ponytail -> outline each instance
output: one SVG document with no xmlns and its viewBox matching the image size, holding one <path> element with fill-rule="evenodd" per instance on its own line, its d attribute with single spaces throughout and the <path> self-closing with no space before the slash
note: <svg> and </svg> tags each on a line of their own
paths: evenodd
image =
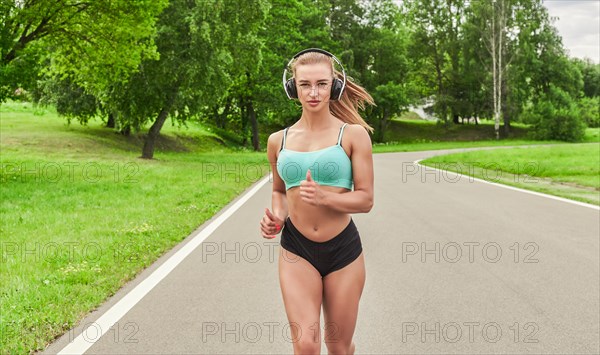
<svg viewBox="0 0 600 355">
<path fill-rule="evenodd" d="M 330 101 L 329 107 L 332 114 L 339 119 L 345 122 L 361 125 L 371 133 L 373 133 L 374 128 L 367 124 L 357 110 L 365 110 L 365 103 L 372 105 L 376 105 L 370 94 L 361 86 L 354 82 L 353 78 L 347 76 L 346 86 L 339 101 Z M 335 75 L 343 81 L 343 76 L 335 69 Z"/>
</svg>

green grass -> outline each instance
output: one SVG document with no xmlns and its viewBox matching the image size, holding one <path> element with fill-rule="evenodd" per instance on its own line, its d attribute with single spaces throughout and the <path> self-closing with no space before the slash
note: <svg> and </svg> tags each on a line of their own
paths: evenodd
<svg viewBox="0 0 600 355">
<path fill-rule="evenodd" d="M 421 151 L 474 147 L 531 145 L 564 144 L 566 142 L 553 140 L 543 141 L 535 141 L 527 138 L 528 126 L 518 123 L 511 123 L 511 133 L 508 138 L 495 139 L 494 125 L 492 121 L 484 120 L 478 125 L 471 124 L 457 125 L 451 125 L 448 130 L 441 124 L 424 120 L 414 118 L 402 118 L 391 121 L 385 134 L 385 143 L 373 143 L 373 153 Z M 600 128 L 587 128 L 582 143 L 600 143 Z"/>
<path fill-rule="evenodd" d="M 176 245 L 253 183 L 269 172 L 264 148 L 268 134 L 281 128 L 261 125 L 261 151 L 255 152 L 240 146 L 241 137 L 193 121 L 180 128 L 167 121 L 157 142 L 154 161 L 139 159 L 146 131 L 126 137 L 104 127 L 100 120 L 93 120 L 85 127 L 74 121 L 70 125 L 51 108 L 38 108 L 26 103 L 9 103 L 0 106 L 0 234 L 0 304 L 0 353 L 26 353 L 44 349 L 54 339 L 70 329 L 87 314 L 164 253 Z M 455 127 L 445 137 L 441 126 L 412 119 L 390 122 L 390 132 L 385 138 L 393 143 L 373 145 L 373 152 L 429 150 L 458 147 L 550 143 L 529 141 L 522 139 L 490 140 L 489 127 L 479 126 L 487 132 L 478 133 L 475 126 Z M 587 140 L 598 140 L 598 129 L 588 131 Z M 467 142 L 476 136 L 485 140 Z"/>
<path fill-rule="evenodd" d="M 397 119 L 391 121 L 389 126 L 385 133 L 384 138 L 385 141 L 391 141 L 395 140 L 407 143 L 411 142 L 432 141 L 461 141 L 490 140 L 495 138 L 494 123 L 485 119 L 479 125 L 471 124 L 451 124 L 447 127 L 443 124 L 423 120 L 405 119 Z M 519 124 L 511 124 L 511 134 L 507 138 L 502 135 L 503 139 L 526 139 L 527 127 Z"/>
<path fill-rule="evenodd" d="M 434 157 L 421 161 L 421 164 L 441 169 L 453 171 L 490 181 L 541 192 L 593 204 L 600 205 L 600 143 L 585 143 L 583 144 L 568 144 L 521 148 L 514 148 L 458 153 Z"/>
<path fill-rule="evenodd" d="M 139 159 L 141 144 L 136 137 L 124 137 L 103 128 L 97 123 L 82 127 L 77 123 L 68 128 L 63 120 L 48 112 L 37 116 L 27 112 L 9 112 L 2 107 L 0 122 L 0 179 L 1 247 L 0 300 L 2 307 L 0 318 L 0 353 L 25 353 L 44 349 L 52 339 L 73 327 L 78 321 L 159 257 L 182 240 L 234 198 L 269 171 L 264 153 L 237 152 L 223 147 L 199 128 L 191 133 L 168 127 L 153 161 Z M 201 147 L 213 145 L 210 149 L 194 147 L 180 135 L 193 135 Z M 237 176 L 219 173 L 219 169 L 243 172 Z"/>
<path fill-rule="evenodd" d="M 24 149 L 29 153 L 48 155 L 55 155 L 61 157 L 78 157 L 83 153 L 89 157 L 122 157 L 126 155 L 136 157 L 140 155 L 147 129 L 139 133 L 133 133 L 127 137 L 116 133 L 111 129 L 105 128 L 103 123 L 98 119 L 91 120 L 86 126 L 80 125 L 77 121 L 73 121 L 68 125 L 66 119 L 57 115 L 55 110 L 51 108 L 37 108 L 29 103 L 9 103 L 1 106 L 0 111 L 2 118 L 0 137 L 2 138 L 2 148 L 9 150 L 15 150 Z M 245 150 L 230 142 L 225 140 L 215 133 L 215 128 L 208 127 L 190 121 L 185 127 L 174 126 L 171 120 L 167 120 L 161 131 L 161 135 L 156 143 L 156 152 L 173 152 L 186 153 L 195 152 L 199 153 L 241 151 Z"/>
</svg>

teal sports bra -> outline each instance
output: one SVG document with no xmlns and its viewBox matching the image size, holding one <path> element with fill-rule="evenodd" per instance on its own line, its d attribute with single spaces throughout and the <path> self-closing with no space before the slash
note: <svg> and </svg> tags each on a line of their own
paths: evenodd
<svg viewBox="0 0 600 355">
<path fill-rule="evenodd" d="M 340 129 L 338 141 L 336 145 L 314 151 L 305 152 L 289 150 L 285 148 L 286 137 L 289 126 L 285 128 L 281 147 L 277 161 L 277 170 L 279 175 L 285 183 L 286 191 L 293 187 L 299 186 L 302 181 L 306 179 L 307 170 L 310 168 L 312 177 L 315 182 L 321 185 L 334 186 L 342 187 L 351 190 L 353 186 L 352 169 L 352 164 L 350 159 L 341 145 L 341 141 L 344 129 L 347 123 L 344 123 Z"/>
</svg>

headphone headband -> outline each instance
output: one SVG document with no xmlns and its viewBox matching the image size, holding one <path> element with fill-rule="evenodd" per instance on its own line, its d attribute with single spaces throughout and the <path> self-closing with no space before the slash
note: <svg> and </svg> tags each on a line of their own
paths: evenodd
<svg viewBox="0 0 600 355">
<path fill-rule="evenodd" d="M 340 67 L 342 69 L 343 81 L 338 97 L 331 99 L 335 100 L 339 100 L 341 97 L 344 89 L 346 85 L 346 75 L 345 70 L 343 66 L 336 56 L 329 52 L 325 50 L 318 48 L 309 48 L 299 52 L 295 54 L 284 68 L 283 77 L 282 81 L 284 89 L 288 98 L 290 99 L 294 98 L 290 96 L 290 94 L 286 88 L 286 81 L 287 68 L 291 65 L 294 60 L 303 54 L 310 52 L 315 52 L 319 53 L 324 54 L 332 58 Z"/>
</svg>

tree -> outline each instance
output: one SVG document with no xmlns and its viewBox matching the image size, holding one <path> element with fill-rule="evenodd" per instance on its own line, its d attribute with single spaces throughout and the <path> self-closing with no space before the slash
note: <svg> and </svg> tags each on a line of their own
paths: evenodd
<svg viewBox="0 0 600 355">
<path fill-rule="evenodd" d="M 283 91 L 281 80 L 283 70 L 292 55 L 306 46 L 313 46 L 314 42 L 305 38 L 304 31 L 313 31 L 315 37 L 323 35 L 322 26 L 324 22 L 319 7 L 307 7 L 303 1 L 271 0 L 271 6 L 264 22 L 257 34 L 257 40 L 261 55 L 260 65 L 252 70 L 247 70 L 238 74 L 224 101 L 233 106 L 233 112 L 237 112 L 241 128 L 241 132 L 245 143 L 249 123 L 252 129 L 250 133 L 253 149 L 259 150 L 258 122 L 268 123 L 270 117 L 280 124 L 284 124 L 292 119 L 298 111 L 292 101 L 288 100 Z"/>
<path fill-rule="evenodd" d="M 227 91 L 231 84 L 231 76 L 243 68 L 248 68 L 259 63 L 256 59 L 260 58 L 254 37 L 265 16 L 268 4 L 263 0 L 253 0 L 240 3 L 223 0 L 172 0 L 168 6 L 159 17 L 156 41 L 160 57 L 159 61 L 143 61 L 139 72 L 135 74 L 126 86 L 116 87 L 111 94 L 111 100 L 120 116 L 128 120 L 137 131 L 150 119 L 152 124 L 146 137 L 141 158 L 152 159 L 156 140 L 164 123 L 169 115 L 175 120 L 184 122 L 191 117 L 195 117 L 213 102 L 217 102 Z"/>
<path fill-rule="evenodd" d="M 408 29 L 404 26 L 399 7 L 391 1 L 380 1 L 367 4 L 367 14 L 361 30 L 365 39 L 356 44 L 356 69 L 360 74 L 361 82 L 370 92 L 376 102 L 376 106 L 370 108 L 369 113 L 371 117 L 376 123 L 375 141 L 383 142 L 387 126 L 390 118 L 406 110 L 409 103 L 408 74 L 409 68 L 407 56 L 407 50 L 409 38 Z"/>
<path fill-rule="evenodd" d="M 135 70 L 143 58 L 156 58 L 156 53 L 152 38 L 155 19 L 166 5 L 167 0 L 148 0 L 142 1 L 112 0 L 79 1 L 73 0 L 59 0 L 55 1 L 2 1 L 0 8 L 0 80 L 0 102 L 4 101 L 16 87 L 23 85 L 30 86 L 35 82 L 35 78 L 41 58 L 50 55 L 52 62 L 50 69 L 54 74 L 62 77 L 70 76 L 72 81 L 80 85 L 91 93 L 99 94 L 104 91 L 107 85 L 116 81 L 125 81 L 130 73 Z"/>
<path fill-rule="evenodd" d="M 91 119 L 97 116 L 102 110 L 102 106 L 98 99 L 93 95 L 86 93 L 84 88 L 74 83 L 68 77 L 62 80 L 50 79 L 42 81 L 34 92 L 34 102 L 54 105 L 58 114 L 67 118 L 69 125 L 72 118 L 78 119 L 81 124 L 86 124 Z"/>
<path fill-rule="evenodd" d="M 258 124 L 286 125 L 297 117 L 299 111 L 297 105 L 285 96 L 282 86 L 282 74 L 285 66 L 296 52 L 309 47 L 332 48 L 332 43 L 329 28 L 326 22 L 326 14 L 329 4 L 324 2 L 314 2 L 310 0 L 270 0 L 271 5 L 265 20 L 258 33 L 256 49 L 262 56 L 257 70 L 247 70 L 236 73 L 232 80 L 233 84 L 224 96 L 201 114 L 206 121 L 213 121 L 222 128 L 225 128 L 225 121 L 230 125 L 230 129 L 240 132 L 245 145 L 249 125 L 252 145 L 255 150 L 259 150 Z M 249 55 L 249 59 L 254 60 L 257 56 Z M 248 69 L 255 67 L 248 65 Z"/>
<path fill-rule="evenodd" d="M 532 104 L 527 107 L 525 111 L 525 120 L 532 125 L 532 129 L 529 133 L 530 137 L 534 139 L 546 140 L 553 139 L 574 142 L 581 141 L 585 134 L 585 124 L 580 111 L 573 99 L 567 92 L 551 83 L 546 90 L 540 94 Z"/>
<path fill-rule="evenodd" d="M 500 137 L 499 124 L 502 119 L 505 136 L 509 135 L 511 118 L 517 120 L 523 109 L 534 96 L 547 89 L 549 84 L 553 83 L 570 94 L 575 94 L 578 85 L 576 75 L 572 69 L 562 64 L 566 59 L 560 37 L 551 23 L 546 9 L 540 0 L 496 0 L 472 2 L 467 12 L 467 19 L 464 26 L 465 40 L 464 50 L 470 62 L 476 61 L 490 73 L 477 72 L 476 67 L 472 66 L 471 71 L 482 85 L 481 91 L 491 102 L 490 115 L 494 117 L 496 138 Z"/>
<path fill-rule="evenodd" d="M 579 109 L 581 113 L 581 117 L 588 127 L 595 128 L 600 127 L 600 96 L 596 96 L 594 97 L 584 97 L 578 100 L 577 104 Z"/>
<path fill-rule="evenodd" d="M 502 100 L 504 92 L 504 76 L 507 71 L 511 59 L 507 60 L 508 48 L 510 44 L 508 39 L 511 31 L 512 22 L 510 20 L 513 14 L 513 5 L 510 0 L 491 0 L 472 3 L 471 6 L 472 19 L 484 45 L 491 59 L 491 67 L 489 68 L 492 78 L 492 102 L 495 133 L 496 139 L 500 139 L 500 120 L 502 116 Z"/>
<path fill-rule="evenodd" d="M 583 89 L 583 95 L 588 98 L 591 98 L 600 96 L 600 64 L 595 64 L 588 58 L 584 59 L 574 58 L 570 60 L 579 70 L 582 74 L 584 86 Z"/>
<path fill-rule="evenodd" d="M 423 64 L 427 65 L 427 69 L 421 70 L 422 74 L 428 76 L 423 80 L 434 84 L 426 95 L 435 95 L 436 102 L 434 107 L 437 114 L 447 127 L 449 122 L 447 117 L 452 116 L 455 123 L 457 115 L 459 110 L 456 97 L 463 91 L 460 81 L 460 55 L 461 51 L 460 40 L 460 28 L 464 17 L 465 5 L 464 1 L 450 0 L 417 0 L 403 3 L 404 8 L 411 31 L 411 43 L 409 51 Z"/>
</svg>

